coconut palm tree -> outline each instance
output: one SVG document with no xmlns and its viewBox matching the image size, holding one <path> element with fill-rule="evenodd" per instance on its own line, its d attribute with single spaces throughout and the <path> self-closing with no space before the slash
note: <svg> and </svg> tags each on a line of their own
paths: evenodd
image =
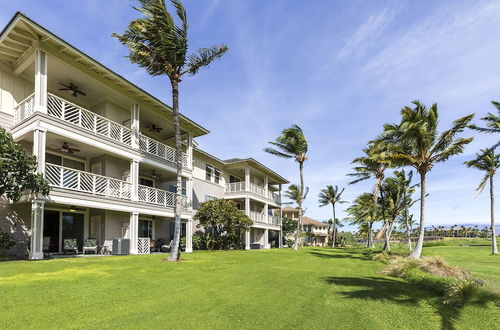
<svg viewBox="0 0 500 330">
<path fill-rule="evenodd" d="M 167 76 L 170 82 L 172 91 L 172 119 L 174 128 L 176 152 L 177 187 L 175 209 L 175 225 L 173 243 L 168 259 L 171 261 L 178 260 L 181 224 L 181 213 L 182 159 L 179 105 L 179 84 L 183 76 L 187 74 L 192 75 L 196 74 L 202 67 L 206 67 L 216 59 L 221 57 L 228 49 L 225 45 L 214 46 L 199 49 L 195 52 L 188 55 L 188 25 L 186 12 L 180 0 L 170 0 L 181 24 L 177 25 L 168 10 L 164 0 L 139 0 L 140 7 L 135 8 L 143 15 L 131 21 L 127 29 L 122 35 L 114 33 L 112 35 L 128 48 L 130 61 L 144 68 L 151 76 Z"/>
<path fill-rule="evenodd" d="M 500 166 L 500 154 L 496 154 L 492 148 L 488 150 L 481 150 L 481 152 L 477 154 L 475 160 L 466 161 L 465 164 L 469 167 L 473 168 L 478 169 L 485 172 L 485 174 L 479 185 L 476 189 L 478 195 L 483 191 L 489 180 L 490 196 L 490 216 L 492 235 L 492 254 L 498 254 L 496 239 L 495 228 L 494 203 L 494 178 L 496 171 Z"/>
<path fill-rule="evenodd" d="M 271 154 L 282 158 L 293 159 L 298 162 L 299 166 L 300 186 L 298 187 L 300 193 L 297 204 L 298 204 L 299 213 L 295 237 L 295 241 L 292 250 L 298 250 L 299 238 L 302 222 L 302 203 L 305 198 L 304 193 L 304 186 L 303 169 L 304 163 L 307 159 L 308 144 L 301 128 L 297 125 L 292 125 L 292 127 L 283 130 L 280 136 L 278 136 L 274 142 L 268 142 L 274 147 L 268 147 L 264 149 L 264 151 Z"/>
<path fill-rule="evenodd" d="M 481 118 L 485 123 L 486 127 L 480 127 L 474 124 L 469 126 L 472 129 L 482 132 L 491 134 L 494 133 L 500 133 L 500 102 L 491 101 L 492 105 L 498 110 L 496 115 L 492 113 L 488 113 L 487 116 Z M 500 144 L 500 140 L 494 145 L 486 150 L 490 151 L 496 149 Z"/>
<path fill-rule="evenodd" d="M 374 246 L 373 243 L 373 223 L 379 219 L 380 207 L 373 200 L 373 195 L 369 193 L 363 193 L 357 197 L 351 206 L 347 209 L 347 213 L 351 216 L 346 219 L 350 220 L 352 225 L 358 225 L 362 227 L 367 229 L 367 242 L 366 246 L 370 248 Z"/>
<path fill-rule="evenodd" d="M 294 250 L 297 250 L 300 238 L 302 227 L 301 219 L 303 215 L 304 211 L 302 208 L 303 202 L 307 196 L 308 191 L 308 187 L 306 187 L 304 193 L 301 187 L 295 184 L 290 184 L 284 194 L 284 196 L 297 204 L 299 211 L 296 231 L 295 234 Z"/>
<path fill-rule="evenodd" d="M 452 128 L 441 133 L 438 130 L 438 107 L 435 103 L 429 108 L 418 101 L 413 101 L 414 108 L 407 106 L 401 110 L 401 120 L 399 124 L 385 124 L 383 133 L 374 142 L 384 153 L 384 157 L 390 160 L 393 166 L 401 167 L 406 166 L 414 167 L 420 176 L 420 214 L 419 235 L 417 243 L 409 257 L 416 259 L 421 257 L 425 231 L 425 206 L 426 184 L 426 175 L 438 163 L 443 162 L 455 155 L 462 153 L 466 145 L 470 143 L 473 138 L 457 138 L 457 134 L 461 132 L 468 126 L 474 115 L 472 114 L 453 121 Z"/>
<path fill-rule="evenodd" d="M 332 221 L 333 230 L 332 247 L 336 247 L 336 227 L 338 220 L 336 217 L 335 207 L 336 203 L 342 204 L 348 202 L 340 198 L 345 189 L 346 188 L 342 188 L 339 192 L 339 186 L 326 185 L 328 186 L 320 191 L 319 198 L 318 202 L 320 207 L 328 205 L 332 205 L 333 213 L 333 223 Z"/>
</svg>

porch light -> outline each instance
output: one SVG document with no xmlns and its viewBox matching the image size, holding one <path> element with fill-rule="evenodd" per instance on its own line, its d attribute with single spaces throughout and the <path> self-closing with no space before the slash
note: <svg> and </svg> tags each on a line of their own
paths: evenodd
<svg viewBox="0 0 500 330">
<path fill-rule="evenodd" d="M 71 205 L 69 209 L 70 212 L 76 212 L 77 210 L 75 206 Z"/>
</svg>

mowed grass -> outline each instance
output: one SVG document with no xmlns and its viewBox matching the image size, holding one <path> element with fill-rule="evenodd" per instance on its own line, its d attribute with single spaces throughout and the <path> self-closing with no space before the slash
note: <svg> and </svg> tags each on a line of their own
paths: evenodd
<svg viewBox="0 0 500 330">
<path fill-rule="evenodd" d="M 26 329 L 83 328 L 264 329 L 288 329 L 292 328 L 329 329 L 439 329 L 446 316 L 433 295 L 402 280 L 378 274 L 384 265 L 369 259 L 360 249 L 302 248 L 296 253 L 288 249 L 253 251 L 198 252 L 183 255 L 184 261 L 177 263 L 164 262 L 165 255 L 75 258 L 33 262 L 21 261 L 0 263 L 0 328 Z M 465 248 L 454 246 L 427 248 L 426 254 L 441 254 L 452 262 L 472 269 L 477 266 L 476 276 L 487 275 L 489 282 L 500 281 L 500 258 L 489 257 L 487 248 Z M 492 302 L 485 306 L 470 305 L 464 308 L 455 326 L 459 329 L 498 328 L 500 310 Z M 489 260 L 484 264 L 477 262 L 484 259 Z"/>
</svg>

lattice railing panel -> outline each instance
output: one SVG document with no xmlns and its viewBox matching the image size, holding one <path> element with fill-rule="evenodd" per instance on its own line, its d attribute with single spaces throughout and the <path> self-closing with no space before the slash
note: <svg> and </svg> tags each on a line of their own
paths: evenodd
<svg viewBox="0 0 500 330">
<path fill-rule="evenodd" d="M 149 254 L 150 252 L 150 238 L 141 238 L 141 236 L 138 240 L 137 253 L 140 254 Z"/>
</svg>

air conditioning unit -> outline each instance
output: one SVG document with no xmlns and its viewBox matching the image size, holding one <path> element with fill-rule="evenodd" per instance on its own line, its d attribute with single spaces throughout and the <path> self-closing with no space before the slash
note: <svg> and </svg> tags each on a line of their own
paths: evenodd
<svg viewBox="0 0 500 330">
<path fill-rule="evenodd" d="M 122 238 L 114 238 L 113 241 L 112 254 L 115 255 L 128 255 L 130 252 L 130 239 Z"/>
</svg>

